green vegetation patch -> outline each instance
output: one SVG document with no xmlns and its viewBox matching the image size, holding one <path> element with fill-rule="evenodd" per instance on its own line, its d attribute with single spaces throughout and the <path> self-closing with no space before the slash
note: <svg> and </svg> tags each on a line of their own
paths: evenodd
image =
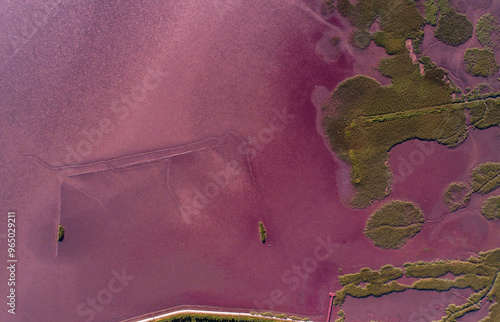
<svg viewBox="0 0 500 322">
<path fill-rule="evenodd" d="M 337 8 L 341 15 L 348 18 L 352 24 L 360 29 L 368 29 L 373 23 L 377 17 L 381 8 L 383 5 L 383 1 L 379 0 L 361 0 L 353 4 L 348 0 L 338 0 Z"/>
<path fill-rule="evenodd" d="M 389 283 L 379 284 L 369 284 L 368 283 L 366 287 L 362 287 L 351 284 L 344 286 L 341 290 L 336 292 L 336 295 L 334 299 L 334 305 L 340 305 L 344 302 L 347 295 L 357 298 L 365 298 L 371 296 L 375 296 L 377 297 L 395 292 L 400 292 L 405 291 L 408 287 L 397 282 L 393 281 Z"/>
<path fill-rule="evenodd" d="M 417 280 L 412 286 L 413 289 L 424 290 L 447 291 L 453 288 L 462 289 L 466 288 L 470 288 L 475 291 L 482 290 L 491 285 L 495 277 L 496 276 L 491 277 L 470 275 L 465 275 L 467 276 L 459 277 L 453 280 L 443 278 L 443 279 L 432 278 Z"/>
<path fill-rule="evenodd" d="M 500 306 L 498 302 L 500 298 L 500 248 L 483 253 L 479 253 L 479 257 L 472 257 L 466 261 L 449 261 L 408 263 L 404 265 L 405 275 L 409 277 L 420 278 L 411 285 L 406 285 L 393 281 L 389 283 L 369 283 L 363 288 L 352 283 L 344 285 L 342 289 L 336 292 L 334 305 L 340 306 L 344 303 L 346 296 L 358 298 L 370 296 L 380 296 L 395 292 L 402 292 L 410 289 L 432 291 L 448 291 L 454 289 L 462 289 L 469 288 L 476 292 L 469 296 L 463 305 L 450 304 L 444 311 L 440 321 L 453 321 L 469 313 L 477 310 L 482 306 L 481 301 L 486 298 L 489 302 L 494 302 L 490 307 L 488 316 L 480 321 L 497 321 L 500 316 Z M 457 277 L 455 279 L 437 278 L 451 272 Z M 339 281 L 346 281 L 357 274 L 350 274 L 339 277 Z"/>
<path fill-rule="evenodd" d="M 500 126 L 500 98 L 495 99 L 489 98 L 488 99 L 469 102 L 465 104 L 466 108 L 469 109 L 471 115 L 471 119 L 470 121 L 473 126 L 479 129 L 484 129 L 488 128 L 492 126 Z"/>
<path fill-rule="evenodd" d="M 356 29 L 351 35 L 351 43 L 356 47 L 360 49 L 364 49 L 368 47 L 370 43 L 372 38 L 371 34 L 367 31 L 362 29 Z"/>
<path fill-rule="evenodd" d="M 466 107 L 469 111 L 471 115 L 470 123 L 475 127 L 477 127 L 484 121 L 487 107 L 486 102 L 483 100 L 477 100 L 479 101 L 475 101 L 466 103 Z"/>
<path fill-rule="evenodd" d="M 358 0 L 354 5 L 348 0 L 339 0 L 337 7 L 341 14 L 349 19 L 351 23 L 360 30 L 368 30 L 377 18 L 380 18 L 381 31 L 379 31 L 378 41 L 376 40 L 377 45 L 385 47 L 387 53 L 391 54 L 402 53 L 406 51 L 404 44 L 406 39 L 414 39 L 421 35 L 420 30 L 425 22 L 423 18 L 417 9 L 413 1 L 401 0 Z M 383 39 L 380 37 L 381 33 L 384 35 Z M 365 42 L 360 43 L 365 45 Z M 361 39 L 366 40 L 366 38 Z"/>
<path fill-rule="evenodd" d="M 480 129 L 484 129 L 488 128 L 492 126 L 500 126 L 500 99 L 488 99 L 485 101 L 486 107 L 484 113 L 483 118 L 474 125 L 475 127 Z"/>
<path fill-rule="evenodd" d="M 395 268 L 391 265 L 385 265 L 379 271 L 375 271 L 368 268 L 364 268 L 360 270 L 360 272 L 353 274 L 347 274 L 339 277 L 339 281 L 341 285 L 353 284 L 356 285 L 360 284 L 361 282 L 365 282 L 373 284 L 380 284 L 385 283 L 389 281 L 398 279 L 403 276 L 403 270 L 399 268 Z"/>
<path fill-rule="evenodd" d="M 404 38 L 390 37 L 390 35 L 388 36 L 386 40 L 383 47 L 384 47 L 387 53 L 391 55 L 400 54 L 406 52 L 407 52 L 407 50 Z"/>
<path fill-rule="evenodd" d="M 413 50 L 415 54 L 421 54 L 422 50 L 422 45 L 425 34 L 423 31 L 420 31 L 415 38 L 413 42 Z"/>
<path fill-rule="evenodd" d="M 386 204 L 376 211 L 369 217 L 364 233 L 374 244 L 375 246 L 387 249 L 398 249 L 419 232 L 425 219 L 421 210 L 411 202 L 397 201 L 393 201 Z"/>
<path fill-rule="evenodd" d="M 444 192 L 443 198 L 446 204 L 451 212 L 467 207 L 469 204 L 472 193 L 472 190 L 467 183 L 463 182 L 454 182 L 449 185 Z"/>
<path fill-rule="evenodd" d="M 497 40 L 492 37 L 494 34 L 500 32 L 500 25 L 495 17 L 494 17 L 489 13 L 482 16 L 478 21 L 476 27 L 476 32 L 479 42 L 485 47 L 489 49 L 493 49 L 497 48 L 498 44 Z"/>
<path fill-rule="evenodd" d="M 500 219 L 500 196 L 493 196 L 486 199 L 481 208 L 481 213 L 489 220 L 495 221 L 499 221 Z"/>
<path fill-rule="evenodd" d="M 387 38 L 387 34 L 381 31 L 376 31 L 372 36 L 374 41 L 376 45 L 383 47 L 385 46 Z"/>
<path fill-rule="evenodd" d="M 409 263 L 404 264 L 405 270 L 404 272 L 406 277 L 421 278 L 437 278 L 450 273 L 456 276 L 467 274 L 468 275 L 487 276 L 492 277 L 497 273 L 497 269 L 483 264 L 472 263 L 467 261 L 458 261 L 452 260 L 454 261 L 423 262 Z"/>
<path fill-rule="evenodd" d="M 500 91 L 495 92 L 494 90 L 493 92 L 491 85 L 487 83 L 481 83 L 476 86 L 473 90 L 469 90 L 471 89 L 467 87 L 465 97 L 461 97 L 460 101 L 463 102 L 468 101 L 466 102 L 471 102 L 475 101 L 489 99 L 487 98 L 495 99 L 500 97 Z M 497 101 L 498 104 L 500 101 Z"/>
<path fill-rule="evenodd" d="M 482 164 L 478 166 L 472 170 L 471 179 L 471 185 L 474 192 L 477 193 L 485 194 L 495 190 L 500 186 L 500 163 L 487 162 Z"/>
<path fill-rule="evenodd" d="M 260 239 L 262 243 L 265 243 L 267 239 L 267 233 L 264 225 L 262 221 L 259 222 L 259 227 Z"/>
<path fill-rule="evenodd" d="M 405 42 L 405 38 L 400 37 L 396 37 L 392 34 L 381 31 L 376 31 L 373 36 L 373 39 L 376 44 L 381 47 L 384 47 L 387 53 L 391 55 L 404 53 L 408 51 Z"/>
<path fill-rule="evenodd" d="M 473 24 L 469 21 L 465 15 L 457 13 L 453 10 L 440 17 L 437 27 L 434 32 L 435 37 L 439 40 L 447 45 L 456 46 L 460 45 L 464 43 L 472 36 L 473 30 Z"/>
<path fill-rule="evenodd" d="M 490 50 L 486 49 L 471 48 L 467 49 L 464 55 L 465 66 L 468 73 L 477 76 L 481 76 L 486 77 L 490 76 L 494 74 L 498 71 L 499 67 L 495 59 L 494 53 Z"/>
<path fill-rule="evenodd" d="M 432 278 L 428 279 L 424 279 L 414 282 L 412 286 L 413 289 L 422 290 L 426 290 L 445 291 L 450 290 L 452 287 L 453 283 L 451 280 L 445 279 L 437 279 Z"/>
<path fill-rule="evenodd" d="M 337 314 L 338 318 L 334 321 L 337 322 L 345 322 L 345 314 L 343 310 L 341 308 Z"/>
<path fill-rule="evenodd" d="M 444 15 L 455 10 L 451 5 L 450 5 L 448 0 L 435 0 L 441 14 Z"/>
<path fill-rule="evenodd" d="M 492 126 L 496 126 L 500 125 L 500 99 L 492 99 L 490 98 L 485 100 L 486 108 L 482 117 L 482 119 L 475 123 L 475 127 L 481 129 L 485 129 Z"/>
<path fill-rule="evenodd" d="M 430 57 L 423 55 L 425 56 L 421 56 L 418 61 L 423 64 L 424 70 L 426 72 L 433 69 L 437 68 L 437 64 L 434 63 L 430 58 Z"/>
<path fill-rule="evenodd" d="M 402 38 L 406 39 L 411 38 L 413 39 L 425 23 L 424 19 L 416 7 L 414 1 L 402 0 L 389 0 L 385 1 L 380 1 L 386 5 L 382 7 L 380 16 L 381 30 L 398 38 Z"/>
<path fill-rule="evenodd" d="M 387 165 L 388 153 L 393 146 L 410 139 L 433 140 L 449 147 L 454 147 L 465 139 L 467 134 L 464 109 L 462 105 L 451 105 L 451 95 L 453 90 L 444 80 L 445 75 L 443 70 L 434 68 L 421 75 L 418 64 L 413 64 L 408 54 L 402 54 L 383 59 L 379 63 L 378 69 L 384 75 L 392 78 L 392 85 L 382 86 L 374 79 L 364 76 L 356 76 L 340 83 L 334 91 L 329 101 L 324 107 L 325 113 L 323 125 L 332 149 L 346 162 L 352 166 L 351 179 L 357 193 L 351 201 L 353 207 L 362 208 L 367 206 L 375 200 L 381 200 L 390 194 L 391 174 Z"/>
<path fill-rule="evenodd" d="M 500 319 L 500 278 L 497 278 L 495 282 L 494 287 L 488 292 L 486 296 L 489 301 L 491 302 L 495 301 L 496 302 L 492 304 L 489 309 L 489 315 L 484 319 L 480 322 L 492 322 L 499 321 Z"/>
<path fill-rule="evenodd" d="M 435 0 L 426 0 L 425 3 L 425 19 L 426 23 L 430 24 L 434 27 L 437 23 L 438 11 L 438 7 L 434 1 Z"/>
<path fill-rule="evenodd" d="M 61 225 L 59 225 L 58 228 L 58 242 L 62 242 L 64 239 L 65 234 L 65 230 L 63 226 Z"/>
</svg>

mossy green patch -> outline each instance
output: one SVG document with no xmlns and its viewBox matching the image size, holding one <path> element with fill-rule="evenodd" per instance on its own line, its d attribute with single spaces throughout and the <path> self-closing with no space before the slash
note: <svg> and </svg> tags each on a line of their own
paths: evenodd
<svg viewBox="0 0 500 322">
<path fill-rule="evenodd" d="M 339 10 L 340 14 L 346 17 L 350 20 L 353 25 L 361 29 L 368 29 L 373 23 L 377 17 L 382 6 L 384 1 L 380 0 L 361 0 L 353 4 L 348 0 L 339 0 L 337 6 L 338 11 Z"/>
<path fill-rule="evenodd" d="M 351 35 L 351 43 L 356 47 L 360 49 L 364 49 L 368 47 L 372 39 L 372 38 L 371 34 L 367 31 L 362 29 L 356 29 Z"/>
<path fill-rule="evenodd" d="M 375 41 L 377 45 L 385 47 L 387 53 L 392 54 L 404 53 L 406 50 L 404 43 L 406 39 L 415 39 L 421 35 L 420 30 L 425 22 L 423 18 L 417 9 L 413 1 L 401 0 L 358 0 L 354 5 L 348 0 L 339 0 L 337 5 L 339 12 L 350 20 L 350 22 L 360 30 L 368 30 L 377 18 L 380 18 L 381 31 L 379 31 Z M 379 36 L 384 33 L 384 40 Z M 360 42 L 364 45 L 367 42 Z M 366 40 L 366 38 L 361 39 Z"/>
<path fill-rule="evenodd" d="M 487 276 L 491 277 L 496 275 L 497 269 L 493 267 L 483 264 L 473 263 L 466 261 L 451 260 L 451 261 L 424 262 L 408 263 L 404 264 L 406 277 L 421 278 L 437 278 L 450 273 L 456 276 L 463 275 L 470 275 Z"/>
<path fill-rule="evenodd" d="M 424 55 L 419 58 L 419 62 L 423 64 L 424 70 L 426 72 L 433 69 L 437 68 L 437 65 L 431 61 L 430 57 Z"/>
<path fill-rule="evenodd" d="M 405 38 L 391 37 L 391 34 L 387 34 L 390 36 L 386 39 L 384 46 L 385 49 L 388 54 L 392 55 L 399 54 L 407 52 L 407 49 L 405 43 Z"/>
<path fill-rule="evenodd" d="M 439 20 L 437 27 L 434 32 L 435 37 L 442 42 L 448 45 L 455 46 L 461 45 L 467 41 L 471 37 L 473 32 L 473 28 L 472 24 L 465 15 L 457 13 L 453 10 L 452 10 L 441 16 Z"/>
<path fill-rule="evenodd" d="M 267 232 L 264 225 L 262 221 L 260 221 L 259 224 L 259 229 L 260 239 L 262 243 L 265 243 L 267 239 Z"/>
<path fill-rule="evenodd" d="M 475 127 L 479 129 L 484 129 L 488 128 L 492 126 L 500 126 L 500 98 L 494 99 L 489 98 L 485 100 L 480 100 L 472 102 L 465 103 L 466 108 L 470 110 L 471 116 L 471 124 Z"/>
<path fill-rule="evenodd" d="M 466 261 L 457 260 L 451 261 L 425 262 L 408 263 L 404 265 L 404 272 L 407 277 L 420 278 L 411 285 L 400 284 L 394 280 L 379 280 L 379 275 L 374 274 L 375 271 L 364 268 L 359 273 L 340 276 L 338 281 L 342 281 L 343 288 L 337 292 L 334 301 L 334 305 L 343 305 L 346 296 L 358 298 L 370 296 L 380 296 L 395 292 L 403 292 L 407 290 L 446 291 L 454 289 L 464 289 L 469 288 L 476 292 L 469 296 L 463 305 L 450 304 L 442 313 L 441 321 L 453 321 L 469 313 L 477 310 L 482 306 L 480 302 L 484 299 L 495 303 L 490 306 L 489 315 L 483 321 L 496 321 L 500 314 L 498 302 L 500 298 L 500 248 L 488 252 L 480 253 L 478 257 L 472 257 Z M 364 276 L 367 283 L 365 288 L 353 283 L 360 282 L 360 276 Z M 437 278 L 449 273 L 456 275 L 456 279 Z M 376 283 L 370 282 L 372 275 Z M 346 281 L 353 281 L 347 285 Z"/>
<path fill-rule="evenodd" d="M 477 193 L 485 194 L 495 190 L 500 186 L 500 163 L 488 162 L 482 164 L 478 166 L 472 170 L 471 179 L 471 185 L 474 192 Z"/>
<path fill-rule="evenodd" d="M 58 228 L 58 236 L 57 238 L 58 242 L 62 242 L 64 240 L 65 234 L 65 230 L 63 226 L 61 225 L 59 225 Z"/>
<path fill-rule="evenodd" d="M 494 75 L 499 69 L 499 67 L 495 59 L 494 53 L 490 50 L 486 49 L 470 48 L 466 50 L 464 55 L 465 67 L 467 72 L 475 76 L 481 76 L 486 77 Z"/>
<path fill-rule="evenodd" d="M 439 11 L 442 15 L 444 15 L 455 10 L 450 4 L 448 0 L 435 0 L 438 7 Z"/>
<path fill-rule="evenodd" d="M 353 274 L 347 274 L 339 277 L 339 281 L 341 285 L 353 284 L 357 285 L 363 282 L 374 284 L 380 284 L 385 283 L 389 281 L 398 279 L 403 276 L 403 270 L 399 268 L 396 268 L 391 265 L 384 265 L 379 271 L 375 271 L 368 268 L 364 268 L 360 270 L 360 272 Z"/>
<path fill-rule="evenodd" d="M 495 221 L 499 221 L 500 219 L 500 196 L 492 196 L 485 200 L 481 208 L 481 212 L 488 220 Z"/>
<path fill-rule="evenodd" d="M 338 318 L 334 321 L 337 322 L 345 322 L 345 314 L 343 310 L 341 308 L 337 314 Z"/>
<path fill-rule="evenodd" d="M 381 200 L 390 193 L 391 175 L 386 164 L 388 153 L 393 146 L 410 139 L 434 140 L 451 148 L 465 139 L 467 131 L 463 106 L 451 106 L 451 94 L 453 90 L 444 80 L 445 73 L 440 69 L 432 69 L 421 75 L 417 64 L 413 64 L 409 55 L 403 54 L 380 60 L 378 68 L 381 73 L 392 78 L 392 85 L 382 86 L 374 79 L 364 76 L 355 76 L 339 84 L 332 94 L 331 98 L 324 108 L 325 112 L 323 126 L 333 150 L 345 161 L 354 167 L 351 177 L 357 195 L 350 201 L 353 207 L 365 207 L 375 200 Z"/>
<path fill-rule="evenodd" d="M 421 54 L 422 50 L 422 45 L 425 34 L 423 31 L 420 31 L 416 36 L 414 39 L 413 44 L 413 50 L 415 54 Z"/>
<path fill-rule="evenodd" d="M 424 19 L 416 7 L 414 1 L 402 0 L 390 0 L 386 1 L 382 1 L 385 6 L 382 6 L 380 10 L 380 16 L 381 30 L 398 38 L 402 38 L 406 39 L 410 38 L 414 38 L 424 24 L 425 23 Z"/>
<path fill-rule="evenodd" d="M 396 201 L 392 201 L 374 212 L 368 220 L 364 233 L 377 247 L 388 249 L 398 249 L 419 232 L 424 221 L 424 216 L 420 209 L 410 202 Z"/>
<path fill-rule="evenodd" d="M 438 11 L 438 7 L 434 1 L 435 0 L 426 0 L 425 3 L 425 22 L 434 26 L 437 24 Z"/>
<path fill-rule="evenodd" d="M 453 212 L 459 209 L 467 207 L 469 203 L 472 194 L 472 190 L 467 183 L 463 182 L 454 182 L 449 185 L 444 192 L 443 198 L 450 211 Z"/>
<path fill-rule="evenodd" d="M 344 286 L 341 290 L 336 292 L 336 295 L 334 299 L 334 305 L 342 305 L 347 295 L 357 298 L 365 298 L 370 296 L 374 296 L 378 297 L 384 295 L 394 292 L 401 292 L 407 290 L 409 286 L 402 285 L 397 282 L 393 281 L 389 283 L 379 284 L 369 284 L 368 283 L 366 287 L 362 287 L 351 284 Z"/>
<path fill-rule="evenodd" d="M 495 17 L 489 13 L 482 16 L 478 20 L 476 27 L 476 32 L 479 42 L 485 47 L 489 49 L 494 49 L 498 47 L 498 41 L 492 37 L 493 34 L 500 32 L 500 25 Z"/>
<path fill-rule="evenodd" d="M 390 33 L 387 33 L 382 31 L 378 31 L 373 35 L 373 39 L 376 44 L 381 47 L 384 47 L 387 53 L 391 55 L 398 54 L 406 53 L 408 51 L 405 43 L 405 39 L 401 37 L 396 37 Z"/>
</svg>

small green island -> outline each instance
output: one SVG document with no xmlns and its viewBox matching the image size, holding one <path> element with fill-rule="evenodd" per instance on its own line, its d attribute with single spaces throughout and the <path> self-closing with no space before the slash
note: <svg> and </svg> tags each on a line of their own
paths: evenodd
<svg viewBox="0 0 500 322">
<path fill-rule="evenodd" d="M 438 24 L 434 34 L 436 38 L 445 44 L 453 46 L 457 46 L 463 44 L 472 37 L 473 31 L 473 27 L 472 23 L 468 20 L 466 16 L 462 14 L 457 13 L 452 8 L 450 11 L 442 15 L 438 22 Z"/>
<path fill-rule="evenodd" d="M 481 208 L 481 212 L 488 220 L 495 221 L 500 221 L 500 196 L 493 196 L 486 199 Z"/>
<path fill-rule="evenodd" d="M 265 243 L 267 239 L 267 233 L 264 225 L 262 221 L 259 222 L 259 227 L 260 239 L 262 243 Z"/>
<path fill-rule="evenodd" d="M 495 190 L 500 187 L 500 163 L 488 162 L 484 163 L 473 169 L 471 176 L 471 182 L 472 188 L 475 193 L 486 194 Z"/>
<path fill-rule="evenodd" d="M 58 242 L 62 242 L 64 239 L 65 234 L 65 230 L 63 226 L 61 225 L 59 225 L 58 228 L 58 236 L 57 238 Z"/>
<path fill-rule="evenodd" d="M 376 246 L 385 249 L 398 249 L 405 244 L 408 240 L 412 238 L 421 230 L 424 220 L 424 216 L 421 210 L 412 203 L 403 201 L 393 201 L 386 204 L 374 212 L 368 219 L 364 233 Z"/>
<path fill-rule="evenodd" d="M 491 13 L 487 13 L 480 18 L 477 23 L 476 28 L 476 32 L 478 40 L 484 48 L 493 49 L 497 48 L 498 44 L 496 40 L 491 36 L 496 32 L 500 32 L 500 25 L 495 17 Z"/>
<path fill-rule="evenodd" d="M 472 195 L 472 190 L 468 184 L 464 182 L 454 182 L 449 185 L 445 191 L 443 196 L 444 200 L 450 211 L 450 212 L 454 212 L 460 209 L 464 208 L 468 206 Z"/>
<path fill-rule="evenodd" d="M 493 51 L 486 49 L 470 48 L 466 50 L 464 56 L 465 66 L 466 72 L 474 76 L 478 76 L 487 77 L 491 76 L 497 73 L 499 69 L 499 66 L 496 61 Z"/>
</svg>

